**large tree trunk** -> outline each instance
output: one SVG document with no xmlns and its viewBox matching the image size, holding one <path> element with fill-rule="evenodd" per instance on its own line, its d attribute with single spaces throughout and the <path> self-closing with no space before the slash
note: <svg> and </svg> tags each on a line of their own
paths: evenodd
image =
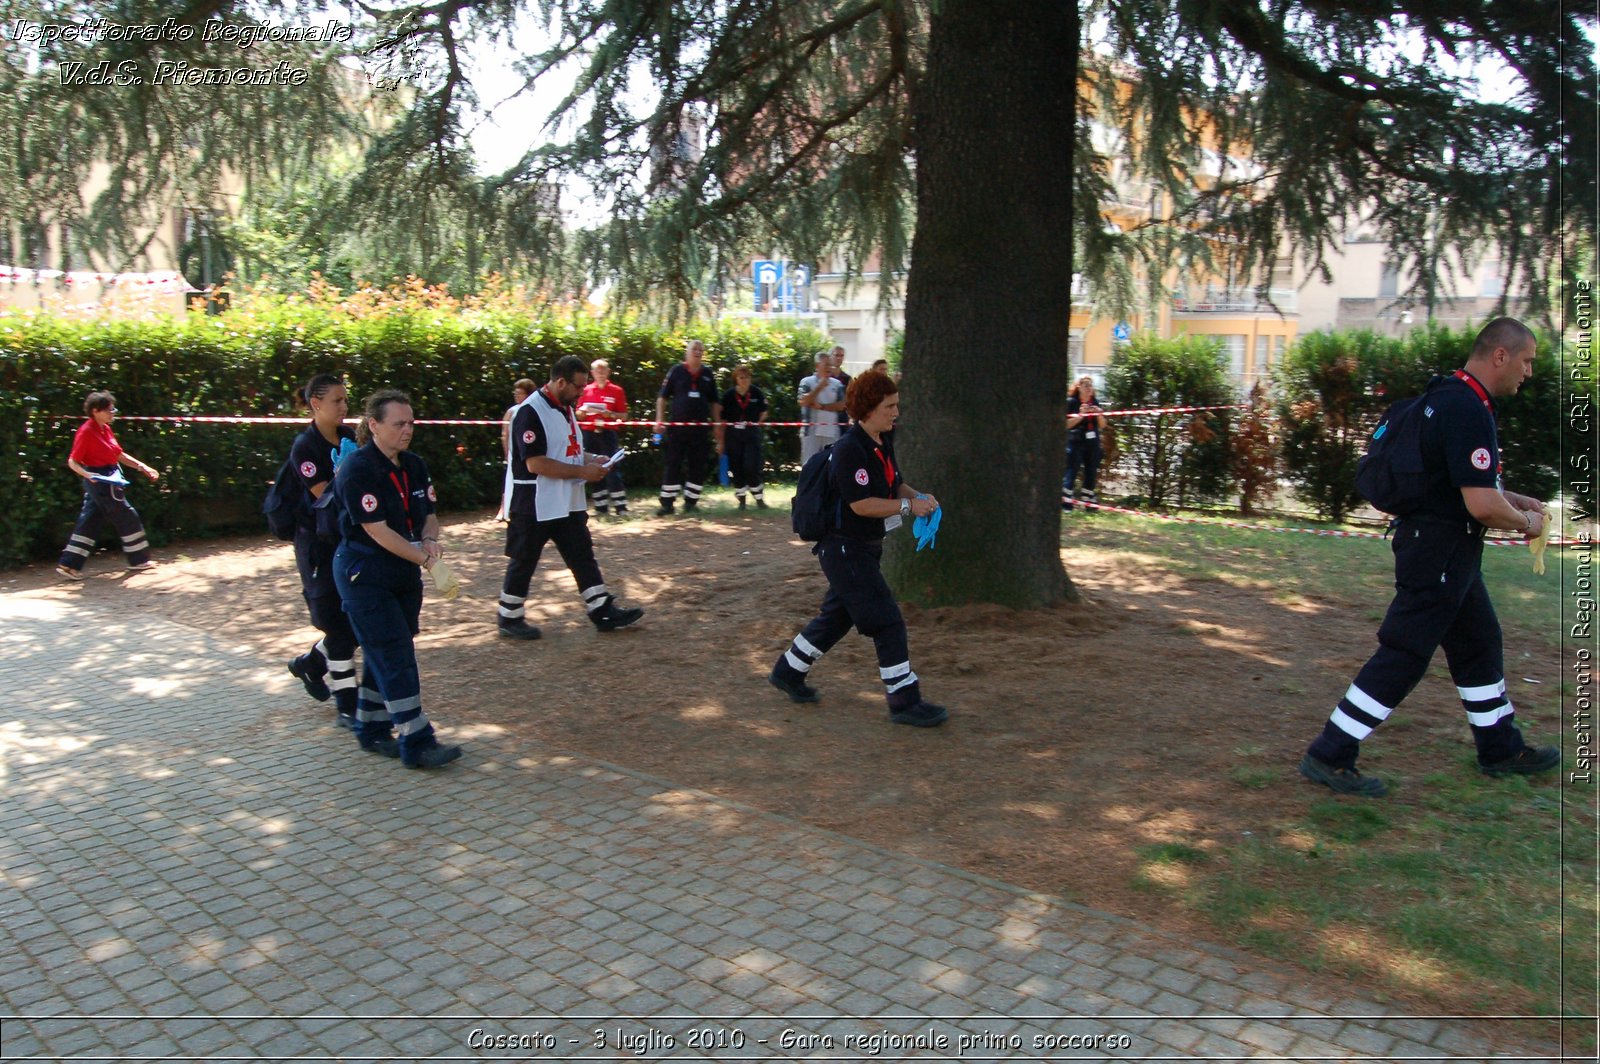
<svg viewBox="0 0 1600 1064">
<path fill-rule="evenodd" d="M 887 568 L 902 596 L 926 604 L 987 602 L 1031 608 L 1074 596 L 1060 560 L 1060 484 L 1063 473 L 1072 251 L 1072 151 L 1079 39 L 1076 6 L 1058 0 L 946 0 L 934 6 L 927 69 L 915 99 L 918 213 L 907 291 L 902 418 L 896 446 L 910 484 L 936 495 L 946 511 L 935 550 L 916 553 L 906 537 L 893 537 Z"/>
</svg>

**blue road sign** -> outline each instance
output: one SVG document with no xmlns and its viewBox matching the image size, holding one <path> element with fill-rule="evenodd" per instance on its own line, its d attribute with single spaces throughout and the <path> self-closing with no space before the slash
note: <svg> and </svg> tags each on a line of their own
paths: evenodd
<svg viewBox="0 0 1600 1064">
<path fill-rule="evenodd" d="M 784 262 L 776 260 L 753 260 L 752 269 L 752 275 L 756 284 L 767 285 L 776 285 L 782 282 L 784 275 Z"/>
<path fill-rule="evenodd" d="M 1113 337 L 1116 342 L 1127 342 L 1131 336 L 1131 330 L 1127 322 L 1123 321 L 1117 323 L 1113 329 Z"/>
</svg>

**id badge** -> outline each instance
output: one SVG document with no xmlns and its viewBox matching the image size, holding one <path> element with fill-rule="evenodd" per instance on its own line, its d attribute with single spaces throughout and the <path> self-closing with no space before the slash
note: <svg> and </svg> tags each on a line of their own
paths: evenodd
<svg viewBox="0 0 1600 1064">
<path fill-rule="evenodd" d="M 695 398 L 700 398 L 701 393 L 697 390 L 692 390 L 687 393 L 688 397 Z"/>
<path fill-rule="evenodd" d="M 1085 439 L 1097 439 L 1097 432 L 1093 431 L 1088 431 L 1085 435 Z"/>
<path fill-rule="evenodd" d="M 899 528 L 902 524 L 903 519 L 901 515 L 897 514 L 884 520 L 884 530 L 886 534 Z"/>
</svg>

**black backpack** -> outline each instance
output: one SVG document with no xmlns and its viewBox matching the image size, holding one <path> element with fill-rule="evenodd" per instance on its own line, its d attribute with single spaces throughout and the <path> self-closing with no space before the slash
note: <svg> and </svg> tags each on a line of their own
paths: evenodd
<svg viewBox="0 0 1600 1064">
<path fill-rule="evenodd" d="M 325 542 L 337 543 L 342 537 L 341 519 L 344 513 L 344 508 L 335 489 L 335 483 L 331 480 L 321 496 L 311 504 L 312 523 L 317 537 Z"/>
<path fill-rule="evenodd" d="M 263 499 L 261 510 L 273 535 L 281 540 L 293 541 L 297 527 L 303 518 L 306 499 L 306 491 L 292 458 L 285 460 L 277 473 L 275 481 Z"/>
<path fill-rule="evenodd" d="M 1391 405 L 1372 434 L 1366 453 L 1358 460 L 1355 485 L 1360 494 L 1376 509 L 1395 516 L 1405 516 L 1419 509 L 1424 502 L 1428 480 L 1422 454 L 1422 434 L 1427 418 L 1433 416 L 1433 408 L 1427 404 L 1428 394 L 1447 378 L 1433 377 L 1423 395 L 1399 401 Z"/>
<path fill-rule="evenodd" d="M 792 529 L 803 542 L 818 542 L 831 532 L 839 529 L 842 519 L 842 500 L 834 486 L 831 472 L 832 450 L 831 444 L 809 458 L 801 470 L 796 492 L 792 501 Z"/>
</svg>

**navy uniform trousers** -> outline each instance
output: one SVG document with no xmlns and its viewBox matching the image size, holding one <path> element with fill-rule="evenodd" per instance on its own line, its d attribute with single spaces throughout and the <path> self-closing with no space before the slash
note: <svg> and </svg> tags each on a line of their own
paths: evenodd
<svg viewBox="0 0 1600 1064">
<path fill-rule="evenodd" d="M 711 430 L 709 426 L 667 426 L 665 434 L 663 464 L 663 479 L 659 498 L 664 507 L 670 507 L 681 491 L 688 509 L 697 506 L 703 491 L 711 450 Z"/>
<path fill-rule="evenodd" d="M 393 728 L 403 763 L 411 764 L 416 752 L 437 742 L 432 726 L 421 707 L 420 680 L 413 637 L 418 633 L 423 592 L 420 569 L 380 548 L 370 548 L 344 541 L 334 555 L 334 577 L 342 603 L 364 655 L 364 675 L 357 708 L 358 736 L 366 740 L 387 738 Z"/>
<path fill-rule="evenodd" d="M 126 499 L 123 486 L 99 481 L 86 481 L 82 507 L 75 527 L 58 559 L 57 564 L 81 572 L 90 554 L 94 551 L 97 538 L 104 525 L 109 524 L 119 536 L 129 566 L 141 565 L 149 560 L 148 539 L 138 513 Z M 84 467 L 91 472 L 109 475 L 119 467 L 111 466 Z"/>
<path fill-rule="evenodd" d="M 1480 763 L 1492 763 L 1516 755 L 1524 746 L 1504 680 L 1502 632 L 1481 574 L 1484 529 L 1468 522 L 1426 519 L 1403 519 L 1396 528 L 1393 544 L 1397 592 L 1378 631 L 1379 648 L 1362 668 L 1308 752 L 1312 757 L 1339 768 L 1353 768 L 1361 743 L 1423 679 L 1435 650 L 1442 647 L 1474 738 Z"/>
<path fill-rule="evenodd" d="M 811 667 L 853 627 L 873 640 L 890 710 L 900 710 L 921 702 L 919 682 L 909 663 L 907 629 L 893 594 L 881 572 L 882 542 L 871 543 L 830 536 L 815 548 L 829 587 L 818 614 L 807 624 L 773 668 L 788 680 L 803 682 Z"/>
<path fill-rule="evenodd" d="M 578 510 L 556 520 L 541 521 L 525 513 L 510 513 L 505 552 L 509 560 L 499 598 L 498 619 L 502 625 L 525 620 L 526 598 L 543 549 L 552 542 L 575 580 L 586 612 L 593 618 L 606 614 L 614 598 L 604 582 L 595 554 L 586 511 Z"/>
<path fill-rule="evenodd" d="M 1103 455 L 1101 442 L 1098 438 L 1074 440 L 1069 439 L 1066 455 L 1066 467 L 1062 493 L 1063 503 L 1070 505 L 1075 498 L 1082 498 L 1092 502 L 1096 500 L 1098 471 Z M 1075 486 L 1080 468 L 1082 472 L 1082 494 L 1076 491 Z"/>
<path fill-rule="evenodd" d="M 741 430 L 729 428 L 725 434 L 725 451 L 728 458 L 730 478 L 734 487 L 736 497 L 742 500 L 748 489 L 755 499 L 764 500 L 762 442 L 759 430 Z"/>
<path fill-rule="evenodd" d="M 342 605 L 333 574 L 335 544 L 321 540 L 311 528 L 297 527 L 294 542 L 295 556 L 312 625 L 322 632 L 322 638 L 299 659 L 308 676 L 325 677 L 341 722 L 353 727 L 357 712 L 358 690 L 354 661 L 357 639 Z"/>
<path fill-rule="evenodd" d="M 625 509 L 627 502 L 626 490 L 619 463 L 608 470 L 604 480 L 593 488 L 591 498 L 598 511 L 604 512 L 608 506 L 614 507 L 620 512 Z M 585 451 L 609 458 L 621 446 L 616 429 L 583 430 L 583 446 Z"/>
</svg>

